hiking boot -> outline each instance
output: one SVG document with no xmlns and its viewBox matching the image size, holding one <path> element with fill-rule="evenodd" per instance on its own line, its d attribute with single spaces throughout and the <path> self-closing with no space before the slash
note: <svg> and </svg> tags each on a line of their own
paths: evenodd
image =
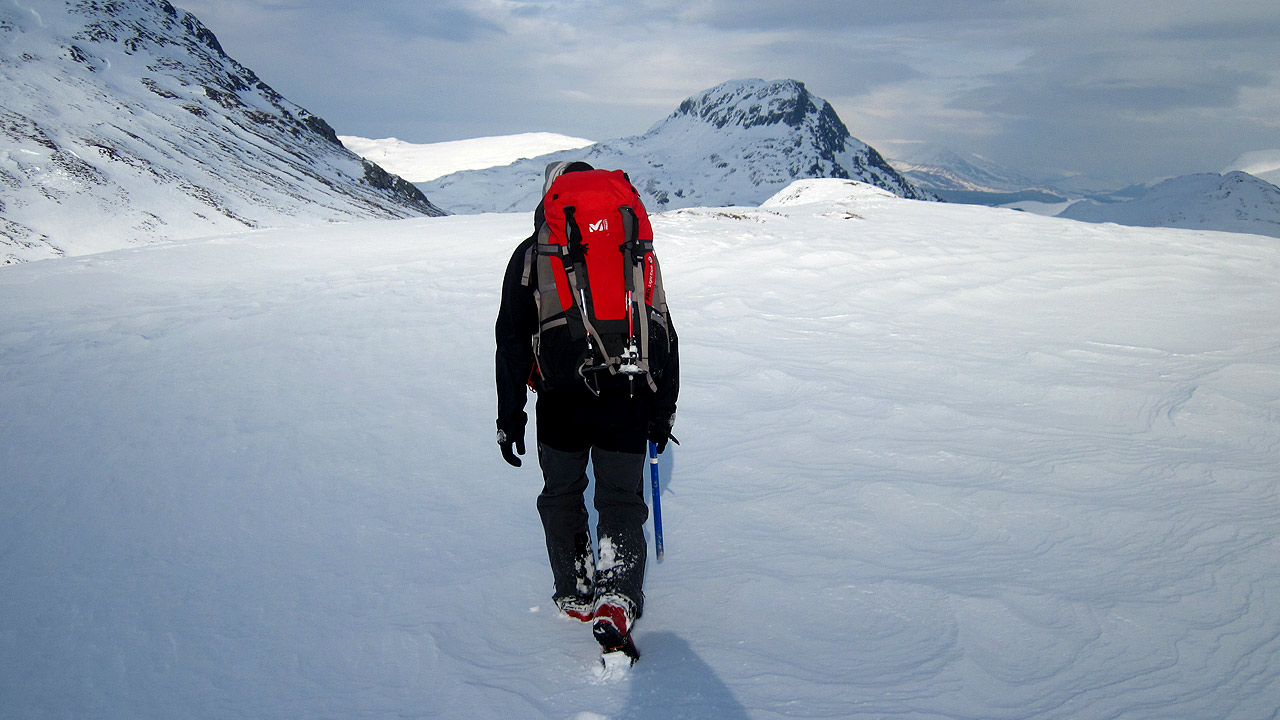
<svg viewBox="0 0 1280 720">
<path fill-rule="evenodd" d="M 620 637 L 624 637 L 628 634 L 630 625 L 625 609 L 619 605 L 609 604 L 603 604 L 595 608 L 593 627 L 598 638 L 602 632 L 606 632 L 605 627 L 610 634 L 615 634 Z"/>
<path fill-rule="evenodd" d="M 593 632 L 599 640 L 602 634 L 619 638 L 628 638 L 634 619 L 631 603 L 621 596 L 611 595 L 597 598 L 595 602 Z"/>
<path fill-rule="evenodd" d="M 630 636 L 630 629 L 633 619 L 627 608 L 630 604 L 615 598 L 597 600 L 592 633 L 600 645 L 604 656 L 610 656 L 618 652 L 624 655 L 633 663 L 638 659 L 639 654 Z"/>
<path fill-rule="evenodd" d="M 595 606 L 593 598 L 577 596 L 569 596 L 553 599 L 556 606 L 561 613 L 573 619 L 583 622 L 593 622 L 595 614 Z"/>
</svg>

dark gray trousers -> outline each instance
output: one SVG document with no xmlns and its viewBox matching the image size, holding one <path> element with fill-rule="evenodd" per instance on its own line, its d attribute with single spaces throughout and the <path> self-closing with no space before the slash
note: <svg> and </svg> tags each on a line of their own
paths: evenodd
<svg viewBox="0 0 1280 720">
<path fill-rule="evenodd" d="M 620 597 L 631 603 L 635 618 L 639 618 L 643 607 L 643 581 L 647 551 L 644 528 L 649 513 L 643 497 L 643 475 L 646 456 L 640 453 L 613 452 L 597 448 L 574 452 L 561 451 L 540 443 L 538 447 L 539 460 L 544 478 L 544 487 L 536 502 L 544 529 L 550 562 L 555 582 L 555 599 L 575 597 L 583 599 Z M 587 473 L 589 459 L 595 481 L 594 505 L 597 512 L 597 549 L 592 553 L 584 495 L 589 483 Z"/>
</svg>

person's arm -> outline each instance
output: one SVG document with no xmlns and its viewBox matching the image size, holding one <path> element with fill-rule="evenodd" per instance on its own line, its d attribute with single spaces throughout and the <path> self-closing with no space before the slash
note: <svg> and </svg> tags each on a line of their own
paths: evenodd
<svg viewBox="0 0 1280 720">
<path fill-rule="evenodd" d="M 654 397 L 649 427 L 649 439 L 658 445 L 658 452 L 662 452 L 671 436 L 671 430 L 674 424 L 680 381 L 678 337 L 672 320 L 668 312 L 667 318 L 669 338 L 669 349 L 663 365 L 655 375 L 657 390 Z"/>
<path fill-rule="evenodd" d="M 500 435 L 499 443 L 504 445 L 504 455 L 509 463 L 519 466 L 519 461 L 509 452 L 513 443 L 520 454 L 524 453 L 524 438 L 527 415 L 524 410 L 527 398 L 527 386 L 534 364 L 531 339 L 537 325 L 537 311 L 531 288 L 523 283 L 526 254 L 532 246 L 533 237 L 520 244 L 512 256 L 505 271 L 502 287 L 501 303 L 495 327 L 496 350 L 495 359 L 495 372 L 497 396 L 497 430 L 506 437 L 505 443 Z"/>
</svg>

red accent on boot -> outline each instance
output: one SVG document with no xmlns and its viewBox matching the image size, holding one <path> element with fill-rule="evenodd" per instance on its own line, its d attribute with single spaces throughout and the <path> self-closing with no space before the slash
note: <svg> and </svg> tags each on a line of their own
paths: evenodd
<svg viewBox="0 0 1280 720">
<path fill-rule="evenodd" d="M 586 610 L 567 609 L 563 610 L 564 614 L 571 618 L 578 620 L 584 623 L 593 621 L 594 617 L 591 612 Z"/>
<path fill-rule="evenodd" d="M 588 599 L 582 600 L 575 598 L 563 598 L 554 600 L 559 611 L 570 618 L 578 620 L 585 623 L 591 623 L 594 619 L 594 607 L 592 601 Z"/>
<path fill-rule="evenodd" d="M 596 609 L 595 616 L 596 622 L 608 622 L 616 628 L 621 636 L 626 637 L 629 631 L 627 614 L 624 608 L 616 605 L 606 603 L 601 605 Z"/>
</svg>

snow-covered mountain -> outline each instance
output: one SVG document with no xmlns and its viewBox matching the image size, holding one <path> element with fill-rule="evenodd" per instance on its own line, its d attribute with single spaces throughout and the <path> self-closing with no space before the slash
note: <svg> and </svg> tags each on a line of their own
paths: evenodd
<svg viewBox="0 0 1280 720">
<path fill-rule="evenodd" d="M 1169 179 L 1157 184 L 1136 199 L 1119 203 L 1101 203 L 1091 200 L 1077 201 L 1060 213 L 1060 217 L 1097 223 L 1111 222 L 1123 225 L 1211 230 L 1250 233 L 1280 237 L 1280 188 L 1244 172 L 1234 171 L 1221 175 L 1214 173 L 1195 174 Z"/>
<path fill-rule="evenodd" d="M 1224 174 L 1234 171 L 1243 171 L 1268 182 L 1274 185 L 1280 185 L 1280 149 L 1271 149 L 1244 153 L 1224 169 L 1221 171 Z"/>
<path fill-rule="evenodd" d="M 396 138 L 371 139 L 354 136 L 338 136 L 344 145 L 357 154 L 414 183 L 429 181 L 451 173 L 506 165 L 521 159 L 532 158 L 559 151 L 579 148 L 593 144 L 591 140 L 547 132 L 533 132 L 501 136 L 474 138 L 425 144 L 410 143 Z"/>
<path fill-rule="evenodd" d="M 344 149 L 329 124 L 277 94 L 251 71 L 225 55 L 214 35 L 193 16 L 163 0 L 113 0 L 109 2 L 20 1 L 0 6 L 0 263 L 98 251 L 138 243 L 259 227 L 371 218 L 391 218 L 440 213 L 415 186 Z"/>
<path fill-rule="evenodd" d="M 876 150 L 853 137 L 830 105 L 796 81 L 737 80 L 728 82 L 684 100 L 670 116 L 652 126 L 646 133 L 484 170 L 456 173 L 419 185 L 439 206 L 453 213 L 528 211 L 537 205 L 542 187 L 544 166 L 552 160 L 582 159 L 597 167 L 626 169 L 651 211 L 698 206 L 755 206 L 797 179 L 826 177 L 862 180 L 908 199 L 933 199 L 901 176 Z"/>
<path fill-rule="evenodd" d="M 890 161 L 904 176 L 918 187 L 931 192 L 949 201 L 975 204 L 996 205 L 1020 201 L 1060 202 L 1064 200 L 1054 189 L 1045 184 L 981 156 L 970 153 L 962 154 L 948 148 L 933 146 L 925 146 L 912 152 L 900 154 Z"/>
</svg>

